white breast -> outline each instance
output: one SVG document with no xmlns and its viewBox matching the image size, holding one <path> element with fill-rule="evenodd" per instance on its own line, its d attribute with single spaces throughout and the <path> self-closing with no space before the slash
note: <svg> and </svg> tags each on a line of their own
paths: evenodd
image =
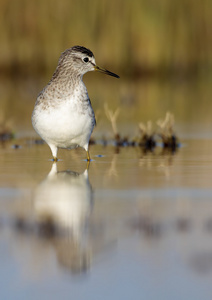
<svg viewBox="0 0 212 300">
<path fill-rule="evenodd" d="M 53 144 L 57 147 L 66 148 L 72 148 L 78 146 L 84 147 L 89 141 L 95 122 L 94 113 L 89 101 L 86 89 L 82 92 L 77 89 L 72 95 L 63 99 L 56 99 L 48 101 L 48 106 L 45 102 L 41 102 L 37 105 L 35 107 L 32 118 L 33 125 L 38 134 L 49 144 Z"/>
</svg>

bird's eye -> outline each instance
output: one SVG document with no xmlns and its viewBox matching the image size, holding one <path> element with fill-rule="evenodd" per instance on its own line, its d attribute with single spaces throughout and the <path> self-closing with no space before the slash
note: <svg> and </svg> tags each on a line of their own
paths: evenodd
<svg viewBox="0 0 212 300">
<path fill-rule="evenodd" d="M 89 61 L 88 57 L 86 57 L 82 60 L 86 63 Z"/>
</svg>

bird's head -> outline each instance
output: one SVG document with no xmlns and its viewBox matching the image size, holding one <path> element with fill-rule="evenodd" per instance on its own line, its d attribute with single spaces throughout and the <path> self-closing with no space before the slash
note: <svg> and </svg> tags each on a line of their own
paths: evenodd
<svg viewBox="0 0 212 300">
<path fill-rule="evenodd" d="M 75 46 L 73 47 L 68 49 L 62 53 L 59 59 L 57 70 L 58 72 L 63 70 L 67 72 L 67 76 L 69 75 L 68 72 L 71 72 L 75 75 L 82 76 L 86 73 L 90 71 L 97 71 L 114 77 L 119 78 L 119 76 L 107 70 L 96 65 L 95 59 L 93 53 L 88 49 L 84 47 L 80 46 Z"/>
</svg>

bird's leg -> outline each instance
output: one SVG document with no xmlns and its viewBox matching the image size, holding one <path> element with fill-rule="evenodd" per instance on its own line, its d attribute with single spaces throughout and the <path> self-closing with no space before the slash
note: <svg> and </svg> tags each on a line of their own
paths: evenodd
<svg viewBox="0 0 212 300">
<path fill-rule="evenodd" d="M 90 162 L 91 161 L 89 152 L 90 151 L 86 150 L 87 156 L 87 161 Z"/>
<path fill-rule="evenodd" d="M 90 159 L 89 161 L 87 160 L 86 170 L 88 171 L 89 169 L 90 163 Z"/>
<path fill-rule="evenodd" d="M 58 161 L 57 154 L 57 150 L 58 150 L 56 146 L 51 144 L 48 144 L 51 150 L 53 158 L 53 162 L 57 162 Z"/>
</svg>

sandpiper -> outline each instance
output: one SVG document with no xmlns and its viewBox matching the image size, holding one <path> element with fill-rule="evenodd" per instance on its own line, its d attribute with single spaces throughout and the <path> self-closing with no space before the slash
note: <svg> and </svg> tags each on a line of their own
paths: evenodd
<svg viewBox="0 0 212 300">
<path fill-rule="evenodd" d="M 40 93 L 37 98 L 32 115 L 32 123 L 35 130 L 49 146 L 53 156 L 53 160 L 57 161 L 57 154 L 58 148 L 64 148 L 71 149 L 79 146 L 85 149 L 87 153 L 87 160 L 90 161 L 89 146 L 89 140 L 96 122 L 95 117 L 88 94 L 86 87 L 82 80 L 83 75 L 90 71 L 98 71 L 114 77 L 119 78 L 119 76 L 111 72 L 96 65 L 95 59 L 93 53 L 87 48 L 80 46 L 75 46 L 68 49 L 61 54 L 57 67 L 50 81 Z"/>
</svg>

